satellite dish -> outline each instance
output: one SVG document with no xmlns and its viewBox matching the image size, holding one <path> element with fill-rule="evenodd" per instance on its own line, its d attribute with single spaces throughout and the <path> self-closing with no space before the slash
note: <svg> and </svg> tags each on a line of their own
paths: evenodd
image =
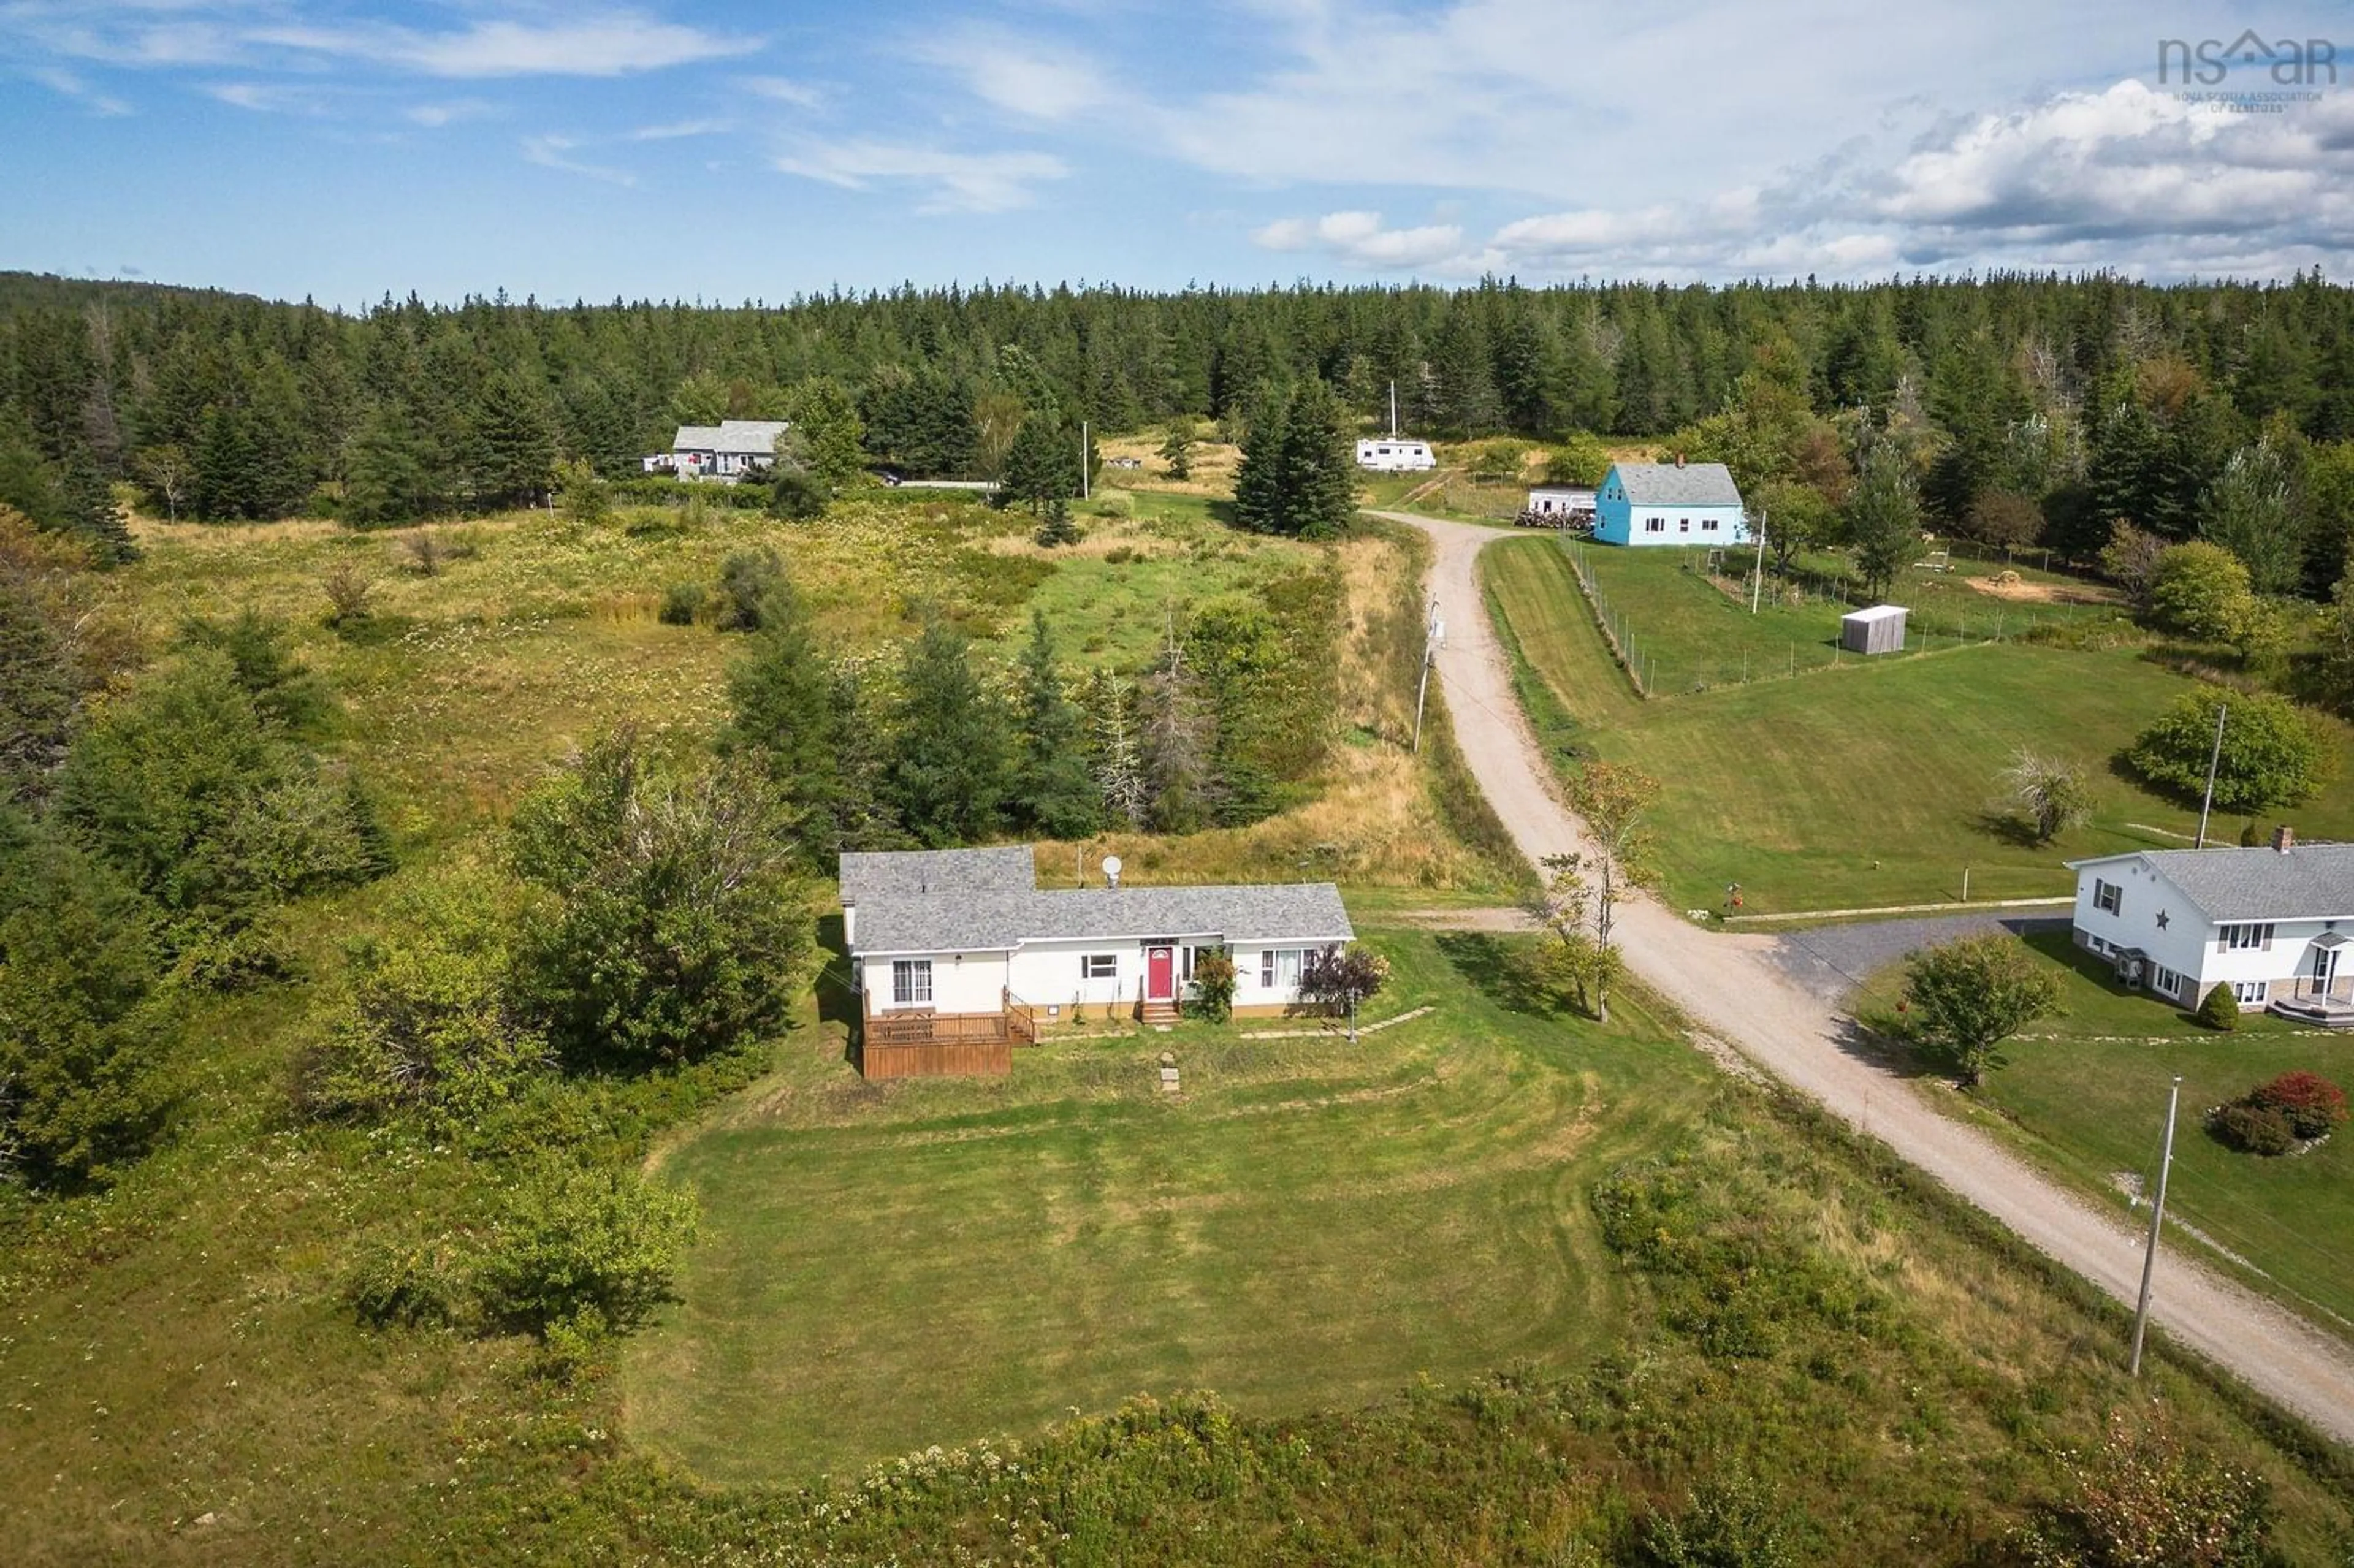
<svg viewBox="0 0 2354 1568">
<path fill-rule="evenodd" d="M 1117 886 L 1123 863 L 1117 854 L 1105 856 L 1100 863 L 1108 886 Z"/>
</svg>

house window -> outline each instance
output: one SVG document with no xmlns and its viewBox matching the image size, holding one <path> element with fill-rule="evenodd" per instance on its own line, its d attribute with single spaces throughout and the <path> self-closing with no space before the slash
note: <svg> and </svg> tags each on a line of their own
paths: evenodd
<svg viewBox="0 0 2354 1568">
<path fill-rule="evenodd" d="M 2121 885 L 2097 879 L 2094 885 L 2094 907 L 2113 915 L 2121 914 Z"/>
<path fill-rule="evenodd" d="M 1082 980 L 1116 980 L 1118 976 L 1118 959 L 1116 954 L 1087 954 L 1080 957 Z"/>
<path fill-rule="evenodd" d="M 1651 517 L 1646 520 L 1646 533 L 1664 533 L 1666 525 L 1664 517 Z"/>
<path fill-rule="evenodd" d="M 2234 982 L 2232 988 L 2235 1000 L 2243 1006 L 2264 1004 L 2268 998 L 2268 982 L 2261 980 Z"/>
<path fill-rule="evenodd" d="M 1686 534 L 1691 533 L 1691 521 L 1689 517 L 1680 518 L 1679 533 Z"/>
<path fill-rule="evenodd" d="M 2183 987 L 2183 977 L 2170 969 L 2154 966 L 2150 979 L 2150 987 L 2155 992 L 2170 998 L 2179 996 Z"/>
<path fill-rule="evenodd" d="M 1301 971 L 1303 950 L 1299 948 L 1265 949 L 1261 954 L 1260 984 L 1263 989 L 1293 990 L 1298 984 Z"/>
<path fill-rule="evenodd" d="M 1703 532 L 1709 532 L 1717 531 L 1719 524 L 1717 519 L 1703 519 L 1702 526 Z"/>
<path fill-rule="evenodd" d="M 2272 923 L 2239 923 L 2221 926 L 2219 930 L 2218 950 L 2269 950 L 2272 945 L 2274 928 Z"/>
<path fill-rule="evenodd" d="M 896 1006 L 929 1006 L 933 1000 L 932 964 L 930 959 L 893 960 L 893 1001 Z"/>
</svg>

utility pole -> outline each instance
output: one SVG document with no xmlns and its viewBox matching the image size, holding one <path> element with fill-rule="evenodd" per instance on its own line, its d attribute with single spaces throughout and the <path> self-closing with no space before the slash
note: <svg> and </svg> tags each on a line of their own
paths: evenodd
<svg viewBox="0 0 2354 1568">
<path fill-rule="evenodd" d="M 1089 448 L 1088 432 L 1088 421 L 1083 418 L 1082 424 L 1079 457 L 1082 477 L 1082 500 L 1091 499 L 1091 484 L 1090 465 L 1088 461 Z"/>
<path fill-rule="evenodd" d="M 2162 1223 L 2181 1079 L 2179 1075 L 2173 1078 L 2161 1156 L 2147 1244 L 2145 1262 L 2134 1326 L 2129 1374 L 2137 1380 L 2141 1364 L 2145 1333 L 2152 1288 L 2152 1277 Z"/>
<path fill-rule="evenodd" d="M 1393 379 L 1389 384 L 1389 436 L 1394 441 L 1397 435 L 1397 409 L 1395 383 Z"/>
<path fill-rule="evenodd" d="M 1757 530 L 1755 564 L 1753 575 L 1752 615 L 1757 615 L 1762 590 L 1763 551 L 1765 541 L 1765 526 L 1769 515 L 1768 512 L 1761 510 L 1759 526 Z"/>
<path fill-rule="evenodd" d="M 2203 849 L 2208 828 L 2216 777 L 2220 763 L 2220 756 L 2228 712 L 2228 704 L 2219 704 L 2216 731 L 2207 778 L 2198 833 L 2193 848 Z"/>
<path fill-rule="evenodd" d="M 1413 753 L 1418 757 L 1428 681 L 1436 652 L 1444 643 L 1444 623 L 1435 600 L 1431 606 L 1426 630 L 1426 649 L 1418 683 L 1416 709 L 1413 745 Z"/>
</svg>

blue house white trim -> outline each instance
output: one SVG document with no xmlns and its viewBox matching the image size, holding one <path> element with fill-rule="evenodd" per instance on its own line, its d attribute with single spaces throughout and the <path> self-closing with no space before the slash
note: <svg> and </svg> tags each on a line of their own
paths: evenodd
<svg viewBox="0 0 2354 1568">
<path fill-rule="evenodd" d="M 1662 464 L 1615 463 L 1605 477 L 1596 500 L 1596 541 L 1624 546 L 1716 546 L 1744 544 L 1751 540 L 1742 498 L 1726 467 L 1721 463 Z"/>
</svg>

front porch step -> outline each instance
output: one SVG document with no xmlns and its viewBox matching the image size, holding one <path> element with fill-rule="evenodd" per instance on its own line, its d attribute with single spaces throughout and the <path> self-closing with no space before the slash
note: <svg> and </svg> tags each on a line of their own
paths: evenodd
<svg viewBox="0 0 2354 1568">
<path fill-rule="evenodd" d="M 2296 1022 L 2317 1025 L 2334 1030 L 2344 1029 L 2354 1030 L 2354 1003 L 2332 999 L 2307 998 L 2274 1000 L 2267 1010 L 2274 1014 Z"/>
</svg>

